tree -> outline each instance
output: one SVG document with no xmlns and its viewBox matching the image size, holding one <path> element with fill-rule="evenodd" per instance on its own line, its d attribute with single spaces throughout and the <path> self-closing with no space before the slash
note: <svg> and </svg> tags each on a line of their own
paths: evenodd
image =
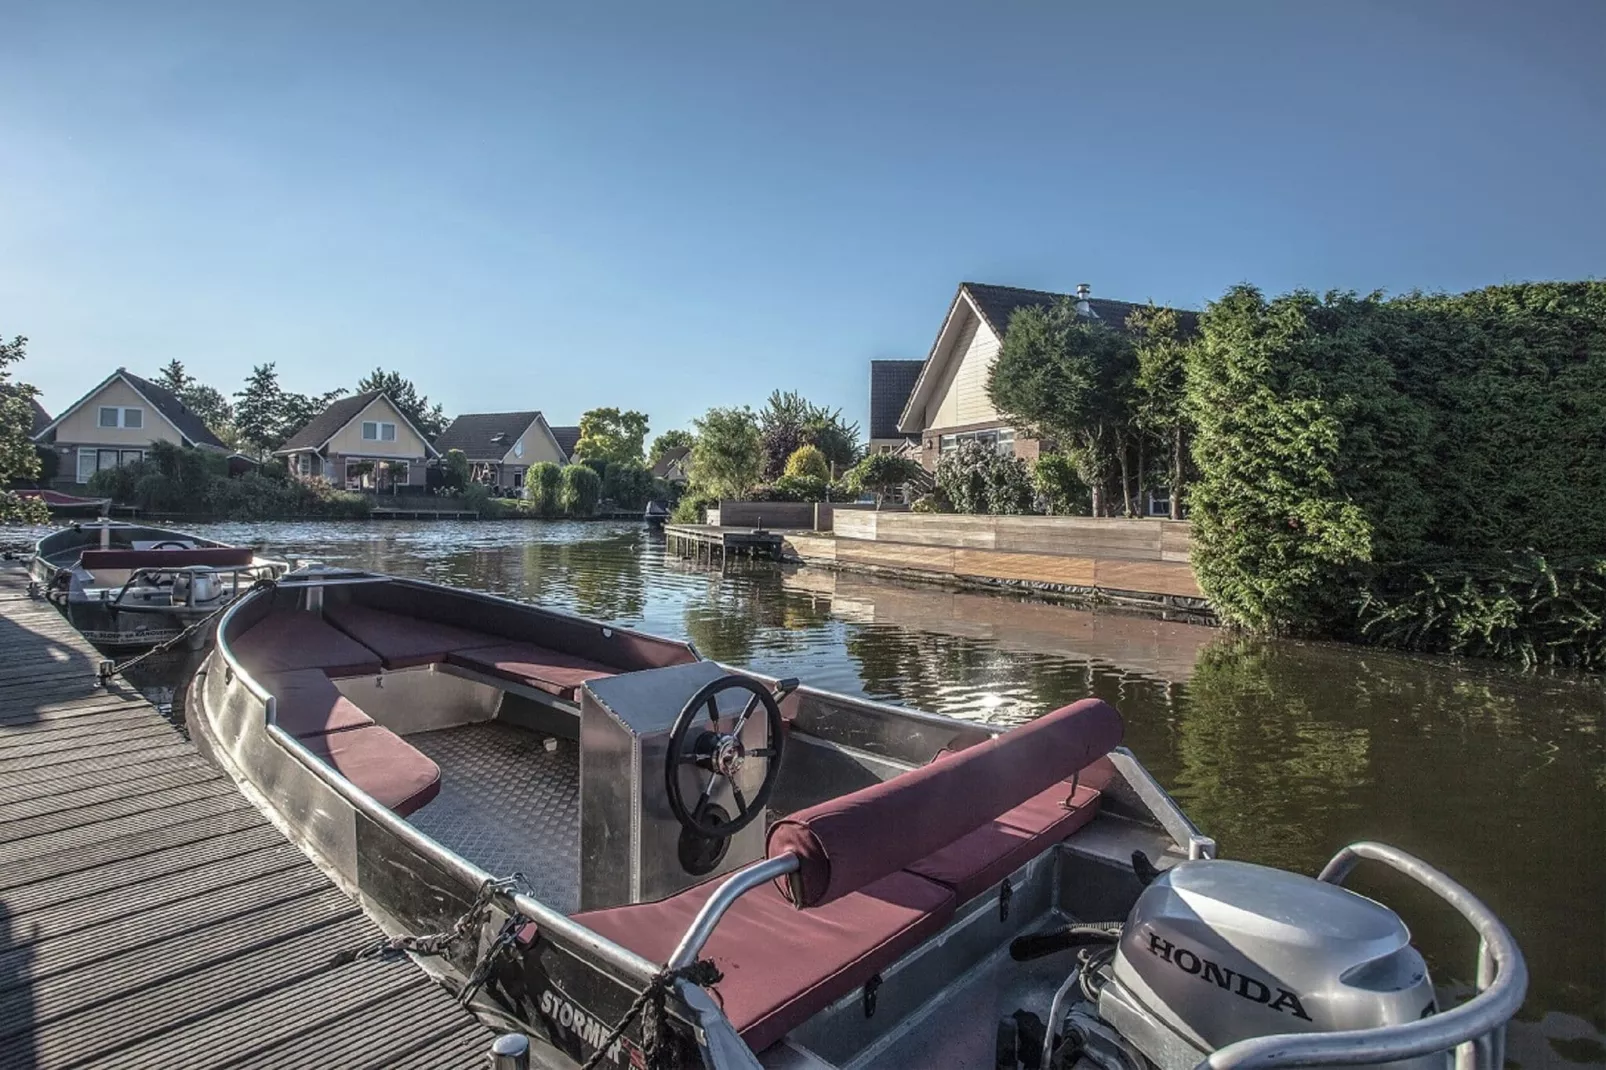
<svg viewBox="0 0 1606 1070">
<path fill-rule="evenodd" d="M 396 461 L 391 461 L 384 464 L 384 473 L 394 496 L 399 493 L 399 487 L 409 474 L 409 467 L 406 462 Z"/>
<path fill-rule="evenodd" d="M 775 390 L 756 418 L 762 439 L 763 459 L 762 478 L 772 480 L 782 476 L 787 459 L 803 445 L 812 445 L 819 449 L 830 467 L 841 471 L 856 462 L 859 454 L 859 425 L 844 421 L 840 409 L 833 410 L 814 405 L 797 392 Z"/>
<path fill-rule="evenodd" d="M 1062 299 L 1047 308 L 1027 307 L 1016 310 L 988 379 L 987 394 L 999 411 L 1030 427 L 1039 437 L 1051 438 L 1076 462 L 1080 477 L 1092 490 L 1094 515 L 1104 514 L 1104 490 L 1118 471 L 1127 513 L 1132 513 L 1131 487 L 1128 481 L 1127 439 L 1130 433 L 1132 381 L 1136 364 L 1131 338 L 1095 320 L 1081 319 L 1072 300 Z"/>
<path fill-rule="evenodd" d="M 601 479 L 594 470 L 582 464 L 572 464 L 563 467 L 561 473 L 560 505 L 569 516 L 588 517 L 592 515 L 600 498 Z"/>
<path fill-rule="evenodd" d="M 235 394 L 234 420 L 236 432 L 241 440 L 255 449 L 259 456 L 271 452 L 284 441 L 283 424 L 284 394 L 278 383 L 275 363 L 256 365 L 240 391 Z"/>
<path fill-rule="evenodd" d="M 661 434 L 654 439 L 648 454 L 648 466 L 655 466 L 669 451 L 683 448 L 690 449 L 694 442 L 694 437 L 690 432 L 679 429 L 672 429 Z"/>
<path fill-rule="evenodd" d="M 397 372 L 377 368 L 358 382 L 356 392 L 382 391 L 389 399 L 430 442 L 443 431 L 448 423 L 440 404 L 431 404 L 428 398 L 418 391 L 414 383 Z"/>
<path fill-rule="evenodd" d="M 186 372 L 182 363 L 175 358 L 170 360 L 160 371 L 156 379 L 157 384 L 165 388 L 182 399 L 185 394 L 195 382 L 194 378 Z"/>
<path fill-rule="evenodd" d="M 279 396 L 278 418 L 279 422 L 278 437 L 280 444 L 292 437 L 345 393 L 344 388 L 336 388 L 316 397 L 290 392 L 281 392 Z"/>
<path fill-rule="evenodd" d="M 215 388 L 201 383 L 187 372 L 181 361 L 172 358 L 158 373 L 155 382 L 170 391 L 216 435 L 228 445 L 235 446 L 238 435 L 233 425 L 232 407 L 225 396 Z"/>
<path fill-rule="evenodd" d="M 916 478 L 923 472 L 922 466 L 910 458 L 891 454 L 871 454 L 857 463 L 847 474 L 848 486 L 856 492 L 863 490 L 874 494 L 878 511 L 887 494 Z"/>
<path fill-rule="evenodd" d="M 593 409 L 582 414 L 580 421 L 580 435 L 574 451 L 575 458 L 581 460 L 596 460 L 608 463 L 627 461 L 641 462 L 649 424 L 647 415 L 638 411 L 624 411 L 610 407 Z"/>
<path fill-rule="evenodd" d="M 442 485 L 451 490 L 462 491 L 469 482 L 471 467 L 465 452 L 459 449 L 449 449 L 442 459 Z"/>
<path fill-rule="evenodd" d="M 805 477 L 828 481 L 831 477 L 830 467 L 823 453 L 815 445 L 805 445 L 798 448 L 786 461 L 784 475 L 791 477 Z"/>
<path fill-rule="evenodd" d="M 623 460 L 609 463 L 601 485 L 602 497 L 611 500 L 617 508 L 631 510 L 643 508 L 652 492 L 653 480 L 646 467 L 636 460 Z"/>
<path fill-rule="evenodd" d="M 750 491 L 760 478 L 764 464 L 763 444 L 755 415 L 748 407 L 712 408 L 694 423 L 697 441 L 693 447 L 691 473 L 694 483 L 701 489 L 724 498 L 738 498 Z"/>
<path fill-rule="evenodd" d="M 1170 517 L 1176 520 L 1182 519 L 1186 445 L 1191 429 L 1186 407 L 1186 371 L 1191 343 L 1181 338 L 1175 310 L 1158 307 L 1152 301 L 1148 306 L 1134 310 L 1126 323 L 1136 336 L 1135 417 L 1139 429 L 1155 438 L 1169 456 Z"/>
<path fill-rule="evenodd" d="M 31 385 L 11 382 L 11 366 L 23 361 L 28 338 L 18 335 L 8 342 L 0 335 L 0 487 L 9 488 L 17 482 L 35 480 L 40 472 L 39 456 L 31 440 L 33 417 L 32 400 L 38 392 Z M 0 490 L 0 522 L 35 524 L 49 523 L 49 512 L 41 501 L 22 499 L 10 489 Z"/>
<path fill-rule="evenodd" d="M 556 516 L 560 508 L 560 493 L 562 485 L 562 466 L 552 462 L 538 462 L 530 467 L 526 475 L 525 488 L 526 496 L 532 503 L 535 512 L 542 517 Z"/>
<path fill-rule="evenodd" d="M 1056 515 L 1085 515 L 1089 507 L 1089 490 L 1078 475 L 1077 466 L 1073 460 L 1060 453 L 1043 453 L 1032 469 L 1033 481 L 1038 494 L 1046 502 L 1050 513 Z"/>
</svg>

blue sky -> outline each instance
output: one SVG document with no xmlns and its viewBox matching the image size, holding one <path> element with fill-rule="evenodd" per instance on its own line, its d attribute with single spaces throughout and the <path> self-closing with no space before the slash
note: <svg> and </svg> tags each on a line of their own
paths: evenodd
<svg viewBox="0 0 1606 1070">
<path fill-rule="evenodd" d="M 1084 280 L 1101 296 L 1199 307 L 1241 279 L 1265 288 L 1464 289 L 1511 280 L 1599 276 L 1606 236 L 1606 4 L 1380 3 L 621 3 L 191 2 L 0 4 L 0 332 L 32 338 L 23 373 L 56 412 L 118 364 L 150 374 L 171 357 L 230 393 L 255 362 L 277 361 L 285 386 L 311 393 L 352 383 L 376 364 L 400 370 L 452 413 L 538 407 L 560 424 L 599 404 L 646 409 L 657 433 L 717 404 L 758 403 L 777 386 L 865 417 L 868 359 L 925 356 L 960 279 L 1065 290 Z"/>
</svg>

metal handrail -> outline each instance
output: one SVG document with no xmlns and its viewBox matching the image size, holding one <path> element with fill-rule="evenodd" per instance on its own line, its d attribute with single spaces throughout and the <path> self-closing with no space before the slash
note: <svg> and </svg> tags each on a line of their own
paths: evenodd
<svg viewBox="0 0 1606 1070">
<path fill-rule="evenodd" d="M 1343 849 L 1322 869 L 1319 879 L 1339 886 L 1362 858 L 1381 862 L 1416 880 L 1459 912 L 1480 936 L 1476 997 L 1458 1007 L 1417 1021 L 1368 1029 L 1304 1034 L 1281 1034 L 1245 1039 L 1218 1050 L 1199 1063 L 1196 1070 L 1267 1070 L 1271 1068 L 1384 1063 L 1455 1049 L 1457 1070 L 1499 1070 L 1503 1064 L 1505 1024 L 1520 1010 L 1526 991 L 1528 975 L 1524 959 L 1508 930 L 1485 904 L 1444 874 L 1404 851 L 1375 842 L 1358 842 Z"/>
<path fill-rule="evenodd" d="M 271 570 L 271 565 L 254 562 L 250 564 L 224 567 L 201 565 L 140 566 L 133 570 L 114 598 L 106 604 L 113 613 L 121 609 L 124 598 L 136 580 L 145 575 L 184 575 L 191 579 L 190 599 L 187 605 L 194 607 L 194 577 L 201 574 L 231 577 L 230 597 L 237 597 L 240 589 L 239 578 L 241 573 L 249 573 L 255 579 L 260 571 L 266 569 Z"/>
<path fill-rule="evenodd" d="M 665 964 L 672 970 L 684 968 L 694 962 L 725 913 L 745 893 L 777 878 L 796 872 L 800 865 L 799 859 L 790 852 L 771 858 L 766 858 L 734 872 L 710 897 L 701 908 Z"/>
</svg>

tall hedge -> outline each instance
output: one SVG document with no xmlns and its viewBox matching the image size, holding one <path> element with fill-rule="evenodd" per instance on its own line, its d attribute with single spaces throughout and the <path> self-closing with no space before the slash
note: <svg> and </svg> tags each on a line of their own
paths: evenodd
<svg viewBox="0 0 1606 1070">
<path fill-rule="evenodd" d="M 1420 589 L 1400 577 L 1437 575 L 1444 567 L 1500 569 L 1510 551 L 1534 552 L 1563 570 L 1606 554 L 1606 282 L 1509 285 L 1455 296 L 1411 294 L 1397 299 L 1297 292 L 1269 301 L 1251 286 L 1236 287 L 1208 308 L 1187 371 L 1187 405 L 1196 430 L 1192 453 L 1200 474 L 1191 496 L 1195 566 L 1201 585 L 1224 619 L 1262 631 L 1359 636 L 1359 607 L 1421 600 Z"/>
</svg>

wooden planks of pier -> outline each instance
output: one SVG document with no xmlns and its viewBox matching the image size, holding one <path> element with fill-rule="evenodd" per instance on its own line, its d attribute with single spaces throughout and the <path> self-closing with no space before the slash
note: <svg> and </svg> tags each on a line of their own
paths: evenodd
<svg viewBox="0 0 1606 1070">
<path fill-rule="evenodd" d="M 29 598 L 20 569 L 0 570 L 0 1070 L 54 1070 L 59 1067 L 160 1068 L 207 1067 L 479 1067 L 493 1035 L 409 960 L 373 959 L 332 967 L 335 953 L 374 942 L 382 933 L 345 894 L 272 826 L 159 712 L 132 689 L 96 683 L 97 653 L 49 604 Z"/>
<path fill-rule="evenodd" d="M 669 524 L 664 527 L 666 547 L 670 552 L 689 557 L 726 557 L 738 555 L 779 559 L 785 540 L 780 532 L 750 528 L 704 525 L 689 525 Z"/>
</svg>

